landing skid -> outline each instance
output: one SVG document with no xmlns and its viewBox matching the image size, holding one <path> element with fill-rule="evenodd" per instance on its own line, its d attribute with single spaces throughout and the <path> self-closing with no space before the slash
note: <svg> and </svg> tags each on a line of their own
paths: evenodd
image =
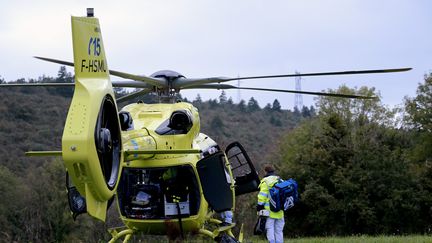
<svg viewBox="0 0 432 243">
<path fill-rule="evenodd" d="M 217 227 L 217 228 L 211 231 L 203 226 L 198 232 L 203 235 L 207 236 L 218 242 L 228 243 L 241 243 L 243 240 L 243 224 L 241 227 L 238 239 L 236 239 L 231 230 L 237 225 L 235 223 L 225 226 L 219 226 L 222 222 L 221 220 L 213 218 L 213 213 L 210 213 L 207 217 L 207 222 Z M 112 235 L 112 239 L 108 243 L 114 243 L 118 240 L 124 236 L 123 243 L 127 243 L 131 237 L 137 231 L 135 231 L 124 226 L 122 227 L 111 228 L 107 231 Z"/>
<path fill-rule="evenodd" d="M 124 243 L 128 242 L 133 234 L 136 232 L 126 227 L 115 227 L 117 228 L 112 228 L 107 231 L 112 235 L 112 239 L 108 242 L 111 243 L 115 243 L 117 240 L 122 238 L 123 237 L 124 237 L 123 242 Z"/>
</svg>

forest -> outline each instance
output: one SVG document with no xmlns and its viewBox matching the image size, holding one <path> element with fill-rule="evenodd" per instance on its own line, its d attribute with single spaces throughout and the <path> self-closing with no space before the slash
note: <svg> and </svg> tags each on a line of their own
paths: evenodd
<svg viewBox="0 0 432 243">
<path fill-rule="evenodd" d="M 429 73 L 418 85 L 416 97 L 404 97 L 403 107 L 389 108 L 378 100 L 358 100 L 337 98 L 317 97 L 315 106 L 291 110 L 282 109 L 278 100 L 261 107 L 254 98 L 236 103 L 223 92 L 218 99 L 204 101 L 199 95 L 191 101 L 200 111 L 202 132 L 212 137 L 223 148 L 233 141 L 242 143 L 262 176 L 262 165 L 273 162 L 281 178 L 294 178 L 299 184 L 300 202 L 285 214 L 285 237 L 322 236 L 431 234 L 432 223 L 432 79 Z M 4 242 L 76 242 L 100 242 L 110 239 L 107 228 L 120 225 L 115 206 L 110 208 L 106 225 L 82 214 L 74 221 L 69 211 L 65 187 L 65 171 L 60 158 L 48 157 L 25 157 L 24 152 L 30 150 L 60 150 L 62 132 L 68 108 L 74 88 L 16 87 L 0 89 L 0 190 L 2 196 L 0 203 L 0 234 Z M 256 194 L 252 193 L 236 199 L 235 222 L 244 225 L 246 237 L 251 234 L 256 218 Z M 56 78 L 43 76 L 35 79 L 7 81 L 13 83 L 36 82 L 73 82 L 73 76 L 61 67 Z M 379 95 L 379 91 L 369 87 L 354 89 L 342 86 L 337 90 L 327 91 L 363 95 Z M 116 96 L 126 95 L 127 91 L 116 88 Z M 146 102 L 152 102 L 155 97 L 148 96 L 141 98 Z M 137 241 L 146 236 L 137 236 L 133 239 Z M 0 83 L 7 82 L 0 77 Z"/>
</svg>

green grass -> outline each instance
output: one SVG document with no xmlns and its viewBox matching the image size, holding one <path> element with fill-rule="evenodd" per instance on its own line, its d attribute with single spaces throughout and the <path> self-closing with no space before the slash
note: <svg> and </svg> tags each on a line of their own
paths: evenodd
<svg viewBox="0 0 432 243">
<path fill-rule="evenodd" d="M 413 235 L 413 236 L 364 236 L 340 237 L 325 237 L 303 238 L 285 238 L 283 242 L 290 243 L 425 243 L 432 242 L 432 236 Z M 244 242 L 263 243 L 268 242 L 262 237 L 255 237 L 253 238 L 245 239 Z"/>
</svg>

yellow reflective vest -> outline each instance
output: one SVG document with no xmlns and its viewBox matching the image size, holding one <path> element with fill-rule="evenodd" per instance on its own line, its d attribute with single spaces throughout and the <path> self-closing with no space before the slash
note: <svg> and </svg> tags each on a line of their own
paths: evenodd
<svg viewBox="0 0 432 243">
<path fill-rule="evenodd" d="M 262 179 L 259 186 L 260 191 L 258 194 L 258 205 L 264 205 L 264 208 L 270 212 L 269 218 L 270 217 L 271 218 L 280 219 L 284 217 L 284 213 L 283 210 L 281 210 L 277 212 L 273 212 L 270 210 L 269 197 L 269 188 L 270 188 L 278 181 L 279 177 L 274 175 L 270 175 L 272 176 L 267 176 Z"/>
</svg>

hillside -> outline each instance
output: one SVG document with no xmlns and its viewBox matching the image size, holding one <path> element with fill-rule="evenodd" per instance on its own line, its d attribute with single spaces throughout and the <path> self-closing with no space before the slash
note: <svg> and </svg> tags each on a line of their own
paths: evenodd
<svg viewBox="0 0 432 243">
<path fill-rule="evenodd" d="M 41 158 L 25 158 L 24 152 L 30 150 L 61 150 L 61 137 L 64 123 L 66 118 L 67 108 L 70 102 L 70 98 L 66 98 L 58 95 L 51 94 L 47 88 L 12 88 L 8 89 L 0 89 L 0 145 L 0 153 L 3 159 L 1 164 L 16 172 L 22 172 L 24 168 L 29 166 L 40 165 L 34 161 L 41 161 Z"/>
</svg>

